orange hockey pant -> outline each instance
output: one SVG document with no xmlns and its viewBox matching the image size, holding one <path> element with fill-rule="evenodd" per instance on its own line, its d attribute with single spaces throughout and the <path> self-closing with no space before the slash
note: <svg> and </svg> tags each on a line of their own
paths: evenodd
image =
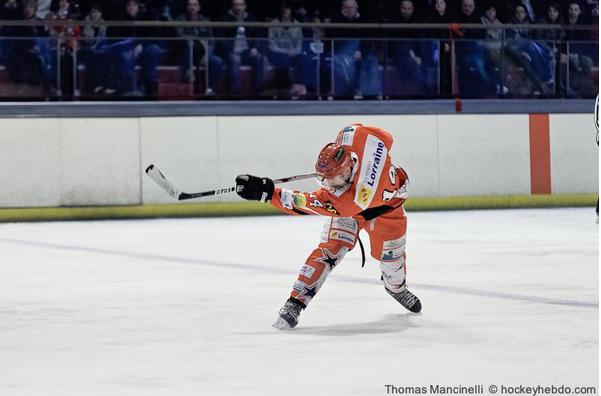
<svg viewBox="0 0 601 396">
<path fill-rule="evenodd" d="M 341 261 L 347 252 L 353 249 L 357 242 L 359 231 L 363 229 L 369 236 L 372 257 L 379 261 L 385 287 L 394 292 L 398 292 L 404 288 L 406 271 L 405 264 L 405 245 L 407 220 L 402 206 L 390 212 L 371 220 L 367 221 L 360 217 L 333 217 L 326 220 L 318 247 L 312 252 L 300 270 L 298 277 L 294 284 L 291 296 L 307 305 L 320 289 L 329 274 Z"/>
</svg>

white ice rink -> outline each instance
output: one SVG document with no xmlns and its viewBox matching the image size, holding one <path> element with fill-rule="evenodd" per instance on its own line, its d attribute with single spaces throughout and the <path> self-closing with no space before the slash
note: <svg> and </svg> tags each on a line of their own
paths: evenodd
<svg viewBox="0 0 601 396">
<path fill-rule="evenodd" d="M 410 213 L 407 249 L 409 286 L 422 299 L 423 313 L 409 315 L 379 284 L 378 262 L 370 258 L 362 270 L 359 249 L 352 251 L 331 275 L 322 290 L 303 314 L 298 328 L 285 333 L 270 327 L 279 308 L 286 301 L 298 269 L 318 242 L 323 220 L 317 217 L 271 217 L 0 224 L 0 396 L 27 395 L 135 395 L 385 395 L 385 385 L 406 386 L 496 384 L 598 386 L 598 231 L 593 208 Z"/>
</svg>

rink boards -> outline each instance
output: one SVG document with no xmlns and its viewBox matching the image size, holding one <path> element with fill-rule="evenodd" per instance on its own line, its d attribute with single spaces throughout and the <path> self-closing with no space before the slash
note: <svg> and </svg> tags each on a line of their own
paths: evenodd
<svg viewBox="0 0 601 396">
<path fill-rule="evenodd" d="M 410 176 L 410 195 L 415 205 L 438 202 L 437 207 L 466 205 L 473 200 L 475 207 L 504 207 L 508 200 L 530 202 L 523 206 L 551 205 L 554 199 L 559 203 L 589 204 L 598 190 L 598 151 L 591 114 L 509 115 L 450 114 L 446 115 L 294 116 L 213 116 L 191 117 L 79 118 L 0 118 L 0 158 L 2 162 L 0 207 L 9 208 L 142 205 L 174 203 L 172 199 L 143 174 L 147 165 L 154 163 L 184 191 L 192 192 L 230 186 L 237 174 L 248 173 L 277 178 L 311 171 L 319 149 L 334 138 L 338 130 L 352 122 L 379 126 L 391 132 L 396 140 L 391 154 L 395 163 L 404 167 Z M 162 214 L 160 205 L 135 210 L 169 216 L 169 205 Z M 311 190 L 317 187 L 313 180 L 289 185 L 294 188 Z M 218 201 L 240 202 L 236 196 L 228 195 Z"/>
</svg>

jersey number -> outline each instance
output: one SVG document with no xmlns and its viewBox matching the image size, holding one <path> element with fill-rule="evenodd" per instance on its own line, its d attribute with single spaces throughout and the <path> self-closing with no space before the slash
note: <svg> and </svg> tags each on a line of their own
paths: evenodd
<svg viewBox="0 0 601 396">
<path fill-rule="evenodd" d="M 310 201 L 310 206 L 321 208 L 325 207 L 324 206 L 319 200 L 316 199 L 311 202 Z"/>
</svg>

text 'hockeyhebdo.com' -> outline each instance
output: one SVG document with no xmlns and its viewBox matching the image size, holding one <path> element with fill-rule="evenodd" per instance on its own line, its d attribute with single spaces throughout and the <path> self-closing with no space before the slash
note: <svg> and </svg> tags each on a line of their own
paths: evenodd
<svg viewBox="0 0 601 396">
<path fill-rule="evenodd" d="M 514 385 L 490 384 L 492 385 L 451 386 L 437 385 L 415 386 L 384 385 L 386 395 L 486 395 L 526 395 L 530 396 L 549 395 L 597 395 L 597 386 L 577 386 L 555 385 Z"/>
</svg>

